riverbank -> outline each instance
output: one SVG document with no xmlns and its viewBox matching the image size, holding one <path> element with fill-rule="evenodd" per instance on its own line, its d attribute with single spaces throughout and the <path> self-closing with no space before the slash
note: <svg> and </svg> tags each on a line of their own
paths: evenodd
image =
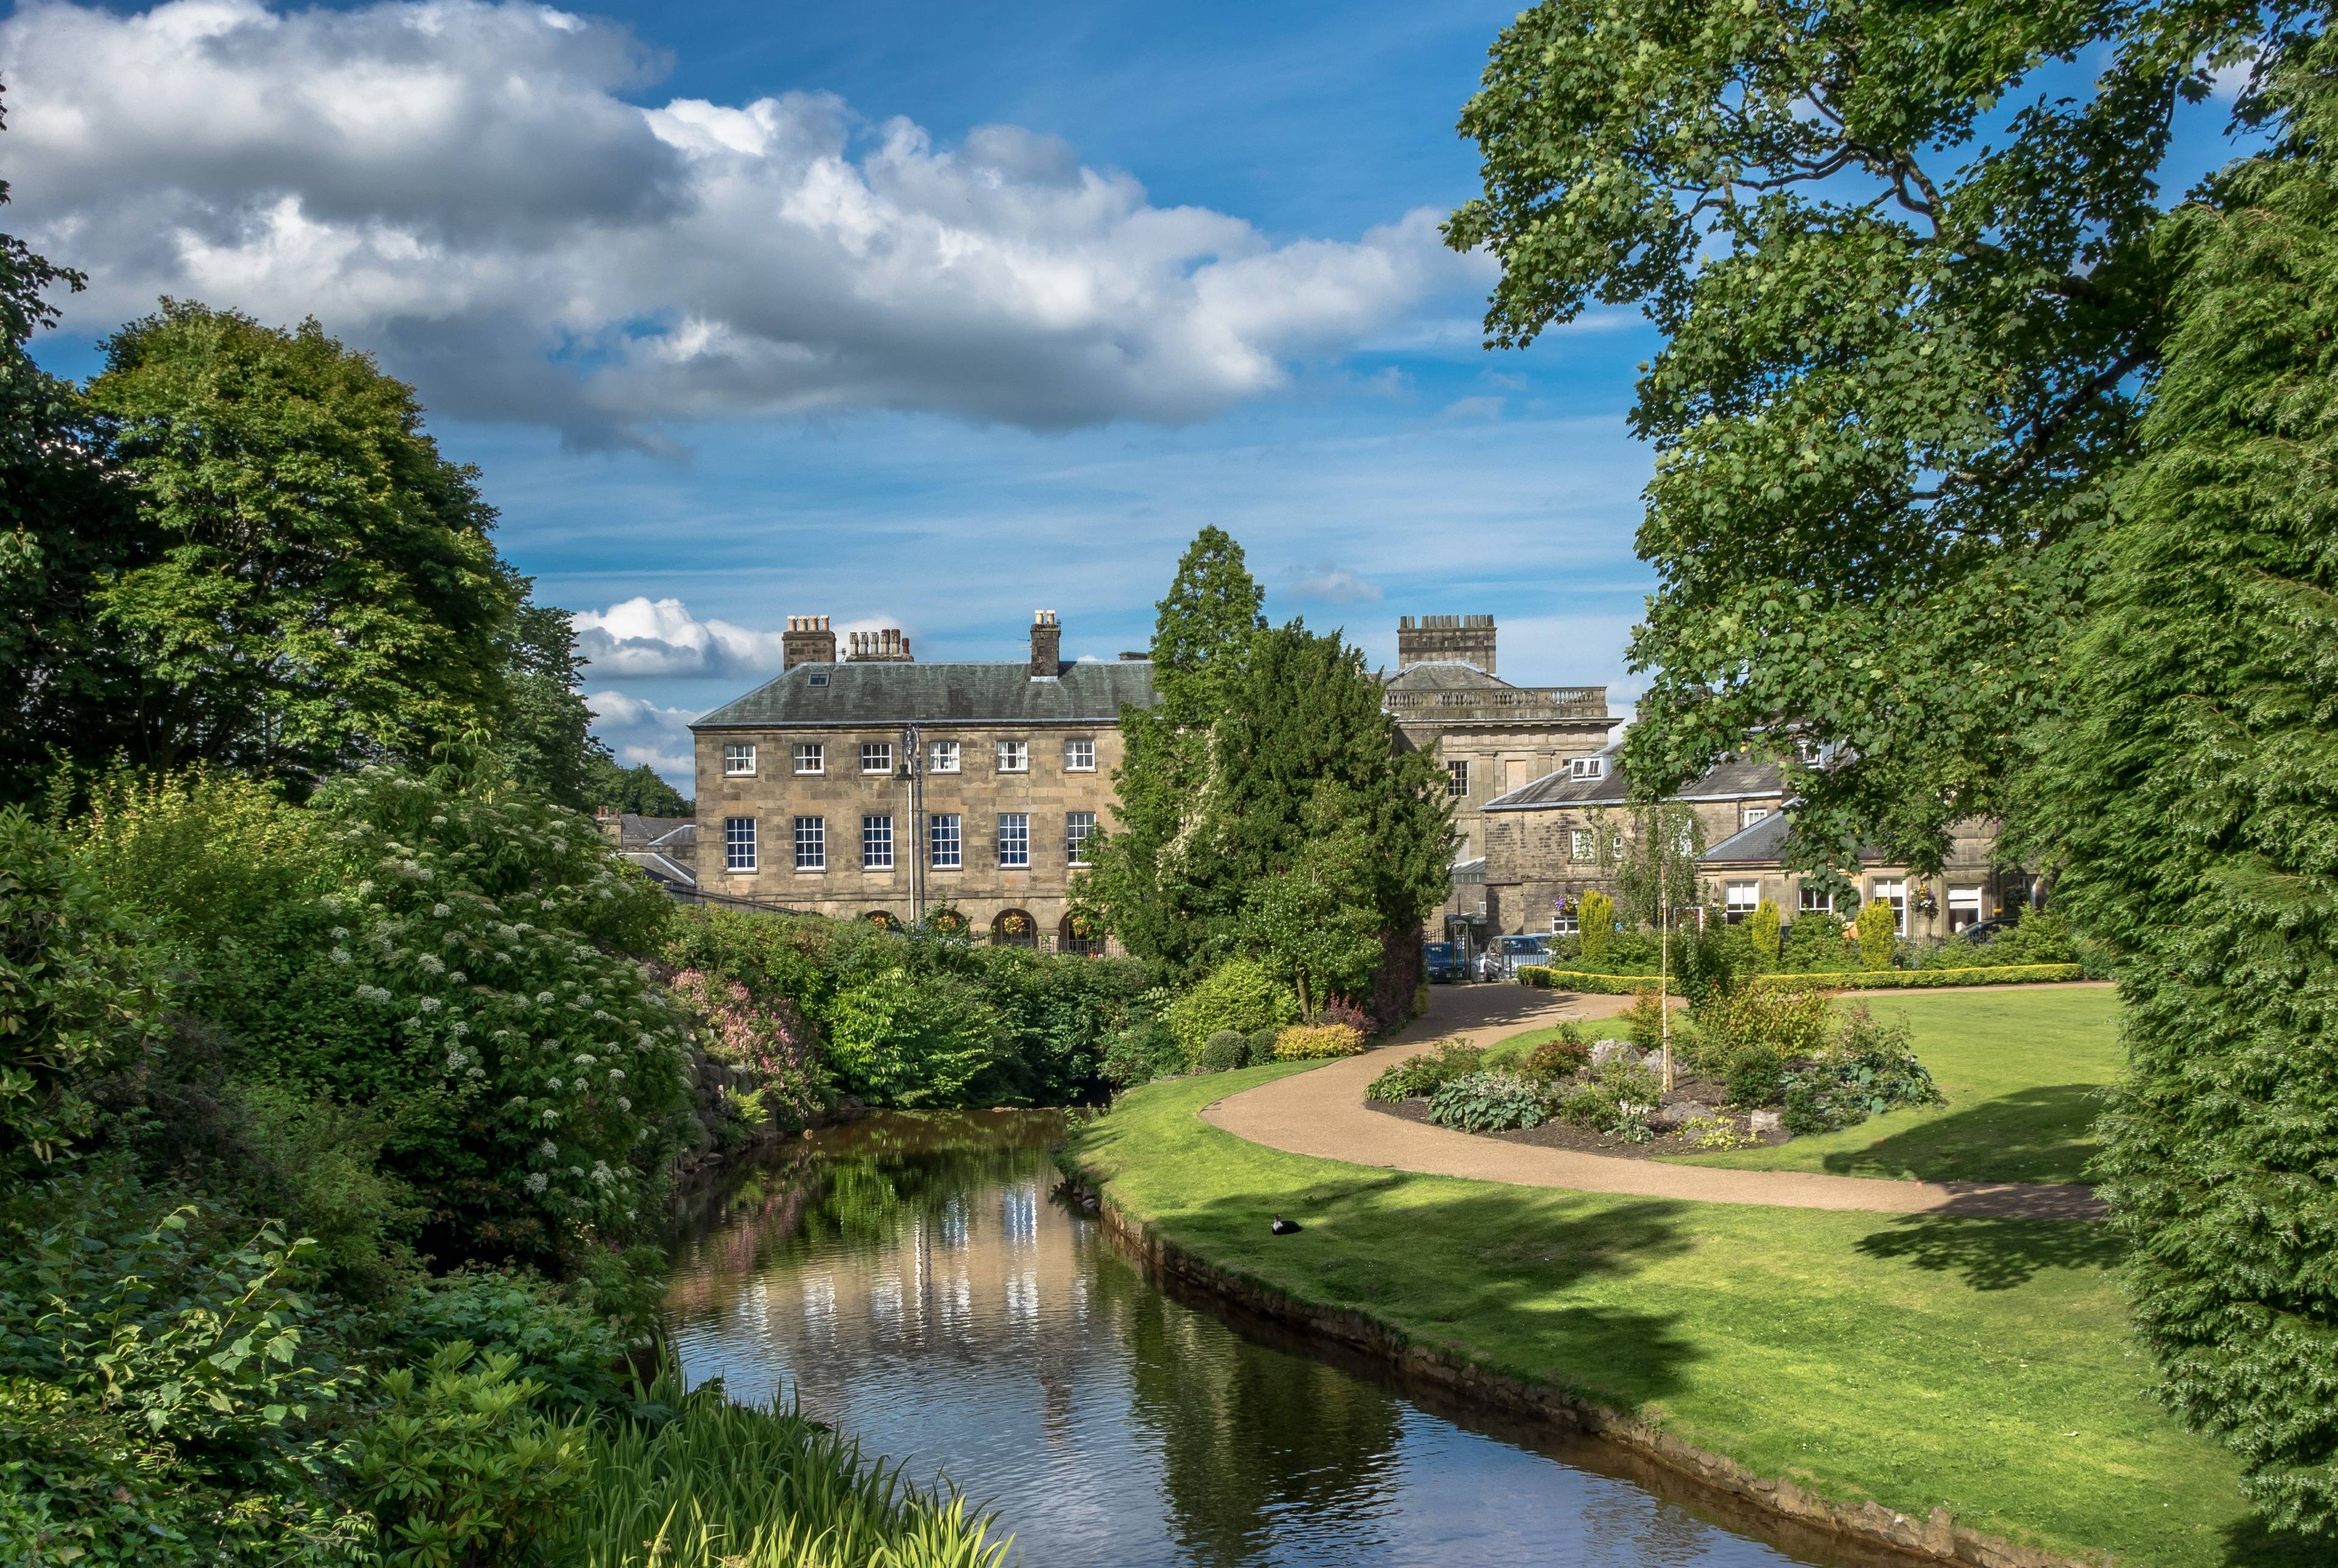
<svg viewBox="0 0 2338 1568">
<path fill-rule="evenodd" d="M 1200 1112 L 1229 1093 L 1310 1069 L 1286 1064 L 1147 1085 L 1076 1133 L 1065 1161 L 1101 1191 L 1112 1223 L 1158 1262 L 1268 1313 L 1423 1368 L 1446 1367 L 1459 1386 L 1592 1427 L 1765 1504 L 1907 1546 L 1979 1563 L 2117 1561 L 2176 1568 L 2268 1568 L 2312 1558 L 2263 1535 L 2237 1494 L 2235 1467 L 2220 1446 L 2186 1433 L 2147 1399 L 2111 1270 L 2114 1242 L 2097 1226 L 2057 1220 L 1773 1209 L 1522 1187 L 1357 1166 L 1262 1147 L 1203 1122 Z M 1298 1236 L 1270 1237 L 1265 1221 L 1276 1210 L 1302 1220 Z"/>
</svg>

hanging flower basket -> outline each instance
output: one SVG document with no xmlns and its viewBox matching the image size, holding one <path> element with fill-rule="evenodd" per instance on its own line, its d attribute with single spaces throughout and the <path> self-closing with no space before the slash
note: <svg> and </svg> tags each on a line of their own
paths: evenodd
<svg viewBox="0 0 2338 1568">
<path fill-rule="evenodd" d="M 1003 934 L 1010 937 L 1018 939 L 1030 936 L 1033 930 L 1033 923 L 1030 917 L 1018 912 L 1009 912 L 1000 916 L 999 928 Z"/>
</svg>

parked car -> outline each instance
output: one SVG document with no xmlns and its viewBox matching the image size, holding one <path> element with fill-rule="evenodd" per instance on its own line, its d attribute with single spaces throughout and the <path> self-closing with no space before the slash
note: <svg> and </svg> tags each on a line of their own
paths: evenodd
<svg viewBox="0 0 2338 1568">
<path fill-rule="evenodd" d="M 1551 938 L 1546 934 L 1504 935 L 1496 938 L 1488 956 L 1498 963 L 1500 978 L 1514 979 L 1519 966 L 1548 965 Z"/>
<path fill-rule="evenodd" d="M 1959 939 L 1973 946 L 1986 946 L 2000 935 L 2014 928 L 2018 923 L 2011 919 L 1999 918 L 1984 921 L 1967 928 L 1959 934 Z"/>
<path fill-rule="evenodd" d="M 1424 945 L 1425 975 L 1430 983 L 1459 983 L 1467 980 L 1467 961 L 1459 945 L 1451 942 L 1430 942 Z"/>
</svg>

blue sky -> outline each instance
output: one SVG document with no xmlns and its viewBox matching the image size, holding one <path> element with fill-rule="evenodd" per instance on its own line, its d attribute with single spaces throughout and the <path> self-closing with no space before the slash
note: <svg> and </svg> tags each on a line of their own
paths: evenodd
<svg viewBox="0 0 2338 1568">
<path fill-rule="evenodd" d="M 924 660 L 1017 657 L 1032 609 L 1058 610 L 1072 656 L 1141 647 L 1178 553 L 1200 526 L 1217 523 L 1244 543 L 1274 614 L 1339 627 L 1386 661 L 1399 613 L 1493 612 L 1510 679 L 1634 690 L 1622 649 L 1652 578 L 1630 548 L 1650 456 L 1624 429 L 1635 368 L 1655 346 L 1636 316 L 1597 314 L 1521 352 L 1487 352 L 1477 331 L 1488 271 L 1437 246 L 1433 222 L 1475 190 L 1476 158 L 1452 125 L 1512 5 L 693 5 L 564 14 L 447 0 L 300 12 L 213 0 L 146 9 L 19 6 L 0 29 L 17 223 L 94 283 L 40 354 L 60 372 L 86 373 L 96 335 L 169 290 L 291 321 L 309 312 L 420 387 L 445 449 L 482 467 L 506 553 L 548 601 L 581 613 L 608 740 L 687 785 L 684 722 L 761 679 L 788 614 L 829 613 L 839 627 L 902 626 Z"/>
</svg>

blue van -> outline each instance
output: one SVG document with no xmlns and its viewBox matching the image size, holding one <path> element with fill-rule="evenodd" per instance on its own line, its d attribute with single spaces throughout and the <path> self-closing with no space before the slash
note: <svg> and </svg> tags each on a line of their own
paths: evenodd
<svg viewBox="0 0 2338 1568">
<path fill-rule="evenodd" d="M 1458 945 L 1451 942 L 1429 942 L 1424 945 L 1425 975 L 1430 983 L 1456 983 L 1467 980 L 1466 962 Z"/>
</svg>

